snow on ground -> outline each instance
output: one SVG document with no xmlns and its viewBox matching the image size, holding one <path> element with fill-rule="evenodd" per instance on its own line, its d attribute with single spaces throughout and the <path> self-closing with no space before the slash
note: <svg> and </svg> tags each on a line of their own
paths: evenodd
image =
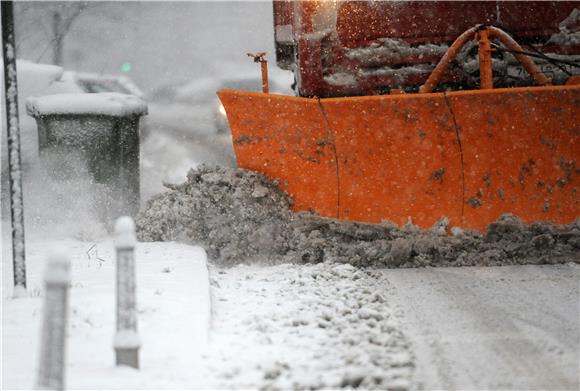
<svg viewBox="0 0 580 391">
<path fill-rule="evenodd" d="M 10 299 L 12 285 L 9 240 L 3 241 L 2 364 L 2 389 L 33 389 L 39 351 L 43 288 L 42 277 L 45 257 L 50 247 L 56 243 L 65 246 L 70 252 L 72 264 L 72 280 L 70 294 L 66 387 L 72 389 L 180 388 L 188 384 L 182 379 L 191 377 L 190 372 L 207 340 L 210 315 L 209 290 L 205 251 L 201 248 L 172 243 L 139 243 L 137 249 L 137 298 L 139 318 L 138 328 L 143 344 L 141 350 L 141 371 L 128 368 L 115 368 L 112 344 L 115 330 L 115 284 L 114 247 L 110 239 L 95 242 L 57 241 L 50 239 L 34 238 L 28 241 L 27 255 L 28 287 L 31 297 L 23 299 Z"/>
<path fill-rule="evenodd" d="M 68 346 L 67 387 L 73 389 L 244 388 L 283 388 L 356 387 L 404 390 L 410 388 L 414 367 L 410 346 L 389 306 L 389 302 L 381 293 L 384 283 L 379 272 L 360 270 L 350 265 L 337 264 L 258 266 L 241 265 L 227 269 L 212 267 L 211 288 L 212 317 L 209 341 L 206 345 L 209 317 L 209 280 L 205 263 L 205 252 L 199 248 L 173 243 L 139 243 L 137 252 L 139 332 L 143 342 L 140 371 L 127 368 L 115 368 L 112 344 L 114 332 L 114 248 L 110 239 L 95 242 L 57 241 L 69 249 L 73 261 Z M 40 324 L 42 317 L 42 274 L 45 255 L 54 240 L 35 238 L 28 243 L 28 285 L 31 298 L 10 299 L 11 275 L 8 246 L 3 247 L 3 271 L 2 384 L 5 389 L 29 389 L 34 385 L 39 348 Z"/>
<path fill-rule="evenodd" d="M 560 265 L 411 269 L 385 270 L 385 297 L 404 314 L 402 322 L 405 326 L 405 332 L 413 342 L 417 368 L 417 381 L 423 389 L 463 389 L 580 390 L 580 265 L 570 263 Z"/>
<path fill-rule="evenodd" d="M 284 264 L 276 266 L 241 265 L 226 269 L 212 268 L 212 300 L 213 318 L 209 349 L 205 359 L 213 363 L 206 387 L 215 388 L 308 389 L 345 387 L 350 388 L 404 390 L 409 389 L 414 369 L 414 361 L 407 338 L 401 333 L 399 322 L 391 310 L 388 299 L 382 293 L 383 282 L 380 273 L 356 268 L 350 265 L 323 263 L 314 265 L 298 265 Z"/>
<path fill-rule="evenodd" d="M 573 263 L 560 265 L 402 269 L 373 269 L 326 262 L 317 264 L 241 265 L 226 268 L 210 264 L 208 276 L 203 249 L 174 243 L 138 243 L 138 281 L 139 332 L 142 338 L 141 369 L 115 368 L 112 341 L 114 333 L 114 272 L 112 240 L 106 239 L 98 242 L 58 241 L 71 250 L 73 260 L 68 349 L 67 386 L 71 389 L 276 389 L 351 388 L 400 390 L 422 389 L 577 389 L 580 344 L 578 318 L 580 305 L 579 266 Z M 6 389 L 30 389 L 34 383 L 42 312 L 42 260 L 53 240 L 34 238 L 28 243 L 28 271 L 30 299 L 9 299 L 11 271 L 8 262 L 3 262 L 2 386 Z M 4 261 L 10 249 L 3 247 Z"/>
</svg>

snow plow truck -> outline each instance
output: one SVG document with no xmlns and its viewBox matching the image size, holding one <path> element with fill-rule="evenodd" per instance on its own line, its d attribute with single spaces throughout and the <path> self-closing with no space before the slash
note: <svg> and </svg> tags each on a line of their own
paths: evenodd
<svg viewBox="0 0 580 391">
<path fill-rule="evenodd" d="M 426 229 L 446 216 L 451 226 L 482 230 L 504 213 L 513 213 L 526 222 L 547 221 L 562 224 L 575 220 L 580 212 L 580 3 L 572 1 L 274 1 L 274 28 L 277 66 L 294 72 L 296 97 L 258 92 L 223 90 L 217 92 L 228 116 L 238 166 L 266 174 L 293 198 L 295 211 L 310 211 L 325 217 L 373 223 L 387 220 L 400 225 L 410 221 Z"/>
</svg>

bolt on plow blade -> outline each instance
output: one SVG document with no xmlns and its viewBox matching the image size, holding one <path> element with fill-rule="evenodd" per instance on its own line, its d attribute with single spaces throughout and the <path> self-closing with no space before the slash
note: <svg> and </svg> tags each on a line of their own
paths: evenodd
<svg viewBox="0 0 580 391">
<path fill-rule="evenodd" d="M 293 198 L 295 211 L 308 210 L 325 217 L 376 223 L 386 220 L 402 225 L 409 220 L 426 229 L 445 216 L 453 226 L 482 230 L 504 213 L 514 213 L 526 222 L 545 221 L 568 223 L 578 217 L 580 208 L 580 85 L 570 85 L 452 92 L 315 99 L 228 90 L 218 92 L 228 116 L 237 160 L 240 167 L 260 172 L 279 182 L 281 188 Z"/>
</svg>

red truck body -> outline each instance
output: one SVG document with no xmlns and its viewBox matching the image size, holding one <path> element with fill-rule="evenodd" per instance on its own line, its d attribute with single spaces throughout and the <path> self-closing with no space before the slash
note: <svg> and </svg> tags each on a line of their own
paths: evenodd
<svg viewBox="0 0 580 391">
<path fill-rule="evenodd" d="M 394 89 L 412 90 L 423 83 L 451 43 L 464 31 L 478 24 L 487 24 L 497 26 L 511 33 L 528 51 L 576 61 L 580 58 L 579 31 L 580 3 L 575 1 L 324 1 L 284 1 L 274 1 L 275 35 L 278 65 L 282 68 L 295 71 L 298 95 L 323 97 L 384 94 Z M 494 57 L 495 86 L 530 85 L 527 76 L 508 53 L 497 53 Z M 448 73 L 444 82 L 458 85 L 469 83 L 469 53 L 465 52 L 464 60 Z M 559 73 L 579 73 L 577 67 L 540 61 L 541 69 L 549 76 L 555 76 Z"/>
</svg>

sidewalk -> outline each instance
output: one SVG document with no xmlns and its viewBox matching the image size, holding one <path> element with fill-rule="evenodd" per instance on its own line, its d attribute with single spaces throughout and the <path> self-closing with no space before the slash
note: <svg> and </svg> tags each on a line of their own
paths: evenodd
<svg viewBox="0 0 580 391">
<path fill-rule="evenodd" d="M 207 341 L 210 318 L 210 295 L 205 251 L 201 248 L 174 243 L 138 243 L 137 248 L 137 300 L 139 315 L 138 329 L 143 345 L 140 352 L 141 370 L 137 371 L 130 368 L 116 368 L 114 364 L 113 337 L 115 330 L 115 273 L 113 240 L 99 242 L 61 241 L 57 243 L 69 249 L 72 265 L 72 286 L 70 292 L 69 332 L 67 355 L 66 387 L 70 389 L 131 389 L 176 387 L 183 386 L 183 375 L 190 380 L 192 368 L 198 365 L 199 356 Z M 3 241 L 2 314 L 2 385 L 4 389 L 32 389 L 35 382 L 42 312 L 42 276 L 46 251 L 57 242 L 41 239 L 29 241 L 27 247 L 28 290 L 31 294 L 30 298 L 10 300 L 12 271 L 9 243 Z"/>
</svg>

